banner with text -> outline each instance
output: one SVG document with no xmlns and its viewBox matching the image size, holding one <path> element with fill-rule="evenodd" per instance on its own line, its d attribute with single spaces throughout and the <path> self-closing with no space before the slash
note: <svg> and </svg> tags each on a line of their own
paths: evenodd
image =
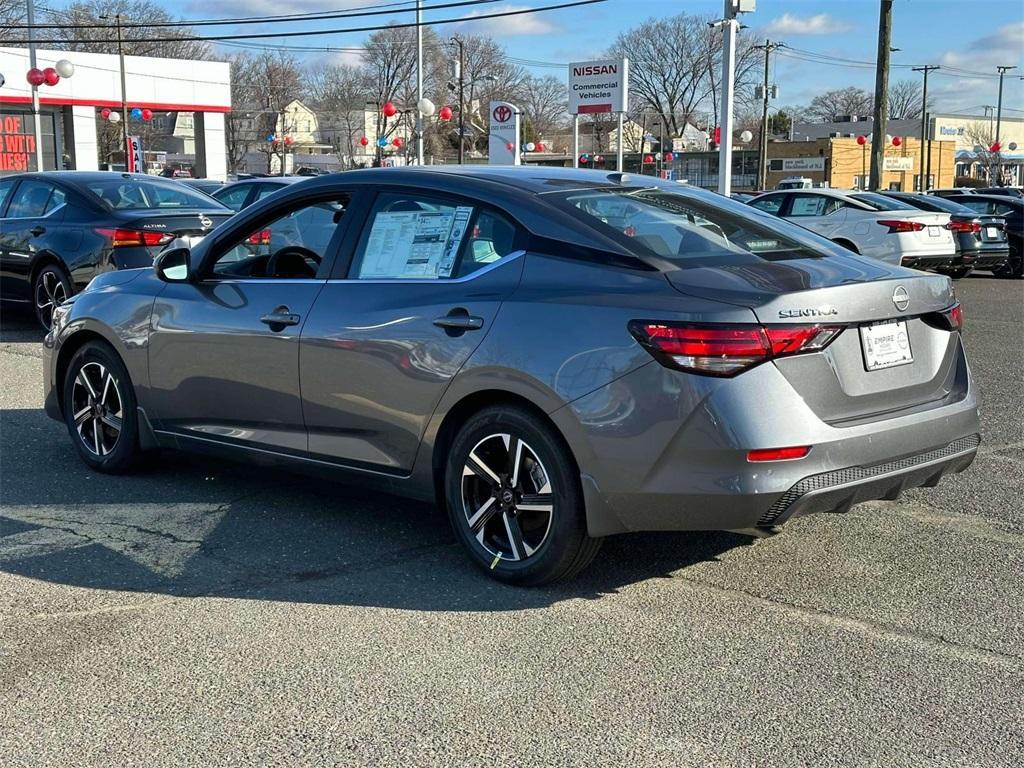
<svg viewBox="0 0 1024 768">
<path fill-rule="evenodd" d="M 136 136 L 127 136 L 126 169 L 128 173 L 145 173 L 145 165 L 141 141 L 140 137 Z"/>
<path fill-rule="evenodd" d="M 570 63 L 569 68 L 569 113 L 573 115 L 580 114 L 626 112 L 628 108 L 628 59 Z"/>
</svg>

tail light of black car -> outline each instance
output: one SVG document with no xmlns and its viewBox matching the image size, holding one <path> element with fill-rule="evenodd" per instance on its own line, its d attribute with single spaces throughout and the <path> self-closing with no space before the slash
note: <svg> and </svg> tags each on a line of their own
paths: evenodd
<svg viewBox="0 0 1024 768">
<path fill-rule="evenodd" d="M 173 240 L 176 235 L 166 232 L 117 228 L 98 228 L 94 231 L 109 239 L 111 246 L 115 248 L 126 247 L 136 247 L 141 246 L 152 247 L 165 245 Z"/>
<path fill-rule="evenodd" d="M 629 325 L 630 334 L 664 366 L 697 374 L 721 377 L 731 377 L 769 360 L 794 355 L 822 351 L 843 331 L 843 326 L 827 325 L 801 325 L 765 326 L 750 324 L 695 324 L 634 320 Z"/>
<path fill-rule="evenodd" d="M 967 233 L 980 234 L 981 226 L 979 222 L 965 221 L 951 221 L 946 225 L 946 229 L 958 233 L 963 232 Z"/>
</svg>

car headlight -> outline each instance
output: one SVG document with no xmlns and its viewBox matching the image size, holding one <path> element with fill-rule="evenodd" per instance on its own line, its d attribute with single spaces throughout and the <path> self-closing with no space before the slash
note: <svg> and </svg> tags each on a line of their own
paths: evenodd
<svg viewBox="0 0 1024 768">
<path fill-rule="evenodd" d="M 58 334 L 67 323 L 73 305 L 68 301 L 56 307 L 52 312 L 51 321 L 51 327 L 54 335 Z"/>
</svg>

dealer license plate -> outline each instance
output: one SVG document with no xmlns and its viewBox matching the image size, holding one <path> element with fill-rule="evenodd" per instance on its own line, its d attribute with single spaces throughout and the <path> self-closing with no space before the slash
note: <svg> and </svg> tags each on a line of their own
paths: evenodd
<svg viewBox="0 0 1024 768">
<path fill-rule="evenodd" d="M 886 321 L 859 327 L 866 370 L 873 371 L 913 363 L 913 357 L 907 327 L 905 321 Z"/>
</svg>

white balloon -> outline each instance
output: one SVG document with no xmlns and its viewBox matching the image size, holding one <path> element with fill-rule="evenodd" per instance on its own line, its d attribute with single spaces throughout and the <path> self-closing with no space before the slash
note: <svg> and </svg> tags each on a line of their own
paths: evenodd
<svg viewBox="0 0 1024 768">
<path fill-rule="evenodd" d="M 885 139 L 885 143 L 887 144 L 891 144 L 893 139 L 892 135 L 886 134 Z"/>
<path fill-rule="evenodd" d="M 751 141 L 754 135 L 748 130 L 744 130 L 740 135 L 740 141 L 743 143 L 747 143 Z"/>
<path fill-rule="evenodd" d="M 119 122 L 121 119 L 120 113 L 116 111 L 112 111 L 110 114 L 109 119 L 110 122 L 115 123 Z"/>
<path fill-rule="evenodd" d="M 61 59 L 55 63 L 55 68 L 60 77 L 65 78 L 69 78 L 74 74 L 75 68 L 73 63 L 66 59 Z"/>
<path fill-rule="evenodd" d="M 536 147 L 535 143 L 529 141 L 526 145 L 526 151 L 531 152 L 535 151 Z"/>
<path fill-rule="evenodd" d="M 419 112 L 426 117 L 432 116 L 435 112 L 436 108 L 433 102 L 427 98 L 423 98 L 418 101 L 417 106 Z"/>
<path fill-rule="evenodd" d="M 663 153 L 659 152 L 655 154 L 655 159 L 659 161 L 662 160 L 662 154 Z"/>
</svg>

